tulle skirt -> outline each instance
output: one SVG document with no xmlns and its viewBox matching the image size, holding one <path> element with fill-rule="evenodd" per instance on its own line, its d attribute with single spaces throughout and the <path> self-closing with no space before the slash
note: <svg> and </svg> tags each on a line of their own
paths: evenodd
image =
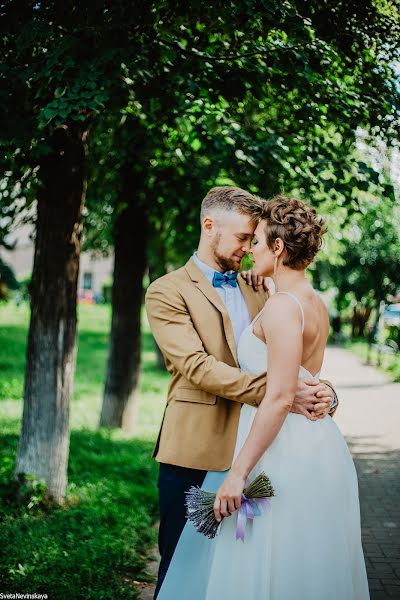
<svg viewBox="0 0 400 600">
<path fill-rule="evenodd" d="M 235 539 L 237 512 L 222 521 L 218 536 L 212 541 L 195 531 L 190 521 L 185 526 L 166 577 L 157 600 L 328 600 L 368 600 L 369 595 L 365 563 L 361 543 L 360 517 L 357 476 L 352 458 L 344 438 L 332 418 L 328 416 L 318 421 L 309 421 L 302 416 L 290 413 L 274 442 L 261 458 L 250 475 L 250 481 L 263 470 L 269 476 L 275 490 L 270 509 L 246 524 L 245 541 Z M 247 405 L 242 406 L 235 452 L 235 457 L 246 440 L 256 409 Z M 208 472 L 202 487 L 210 491 L 217 491 L 228 471 L 222 473 Z"/>
</svg>

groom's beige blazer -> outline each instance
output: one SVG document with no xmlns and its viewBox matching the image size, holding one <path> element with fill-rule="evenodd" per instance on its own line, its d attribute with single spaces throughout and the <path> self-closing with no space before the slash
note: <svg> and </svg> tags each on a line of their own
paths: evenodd
<svg viewBox="0 0 400 600">
<path fill-rule="evenodd" d="M 236 441 L 241 405 L 245 403 L 257 407 L 265 395 L 266 374 L 254 375 L 239 370 L 235 339 L 231 321 L 224 303 L 216 290 L 191 258 L 185 266 L 154 281 L 147 290 L 145 301 L 148 318 L 153 335 L 164 356 L 167 369 L 171 375 L 167 401 L 160 430 L 153 454 L 157 461 L 197 469 L 217 471 L 227 470 L 231 465 Z M 263 307 L 267 298 L 266 293 L 262 289 L 256 292 L 239 276 L 238 281 L 252 320 Z"/>
</svg>

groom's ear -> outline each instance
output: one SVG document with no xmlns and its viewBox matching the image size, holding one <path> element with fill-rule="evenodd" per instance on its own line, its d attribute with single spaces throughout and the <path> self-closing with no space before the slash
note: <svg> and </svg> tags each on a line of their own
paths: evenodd
<svg viewBox="0 0 400 600">
<path fill-rule="evenodd" d="M 202 227 L 206 234 L 210 233 L 212 231 L 214 224 L 214 220 L 211 216 L 207 215 L 203 218 L 202 225 Z"/>
</svg>

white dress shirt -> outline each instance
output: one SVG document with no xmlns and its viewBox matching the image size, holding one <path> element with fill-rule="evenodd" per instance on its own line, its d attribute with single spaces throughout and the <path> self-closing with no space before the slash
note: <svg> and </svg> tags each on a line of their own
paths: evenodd
<svg viewBox="0 0 400 600">
<path fill-rule="evenodd" d="M 244 329 L 250 324 L 251 320 L 247 305 L 244 299 L 239 286 L 233 287 L 228 283 L 224 283 L 220 286 L 215 288 L 216 291 L 220 296 L 227 309 L 232 324 L 237 346 L 238 344 L 240 336 Z M 199 259 L 196 253 L 193 254 L 193 260 L 210 282 L 212 282 L 215 271 L 216 270 Z M 228 271 L 226 274 L 232 273 L 234 271 Z"/>
</svg>

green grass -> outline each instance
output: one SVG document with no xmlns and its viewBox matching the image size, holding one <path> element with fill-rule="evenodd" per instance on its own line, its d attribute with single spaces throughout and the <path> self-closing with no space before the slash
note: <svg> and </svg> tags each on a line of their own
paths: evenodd
<svg viewBox="0 0 400 600">
<path fill-rule="evenodd" d="M 390 379 L 395 382 L 400 382 L 400 353 L 394 354 L 381 354 L 381 365 L 378 367 L 378 354 L 376 350 L 372 350 L 370 354 L 370 364 L 377 367 L 389 375 Z M 367 363 L 368 351 L 368 345 L 366 341 L 361 339 L 359 340 L 350 340 L 345 342 L 344 346 L 355 353 L 363 362 Z"/>
<path fill-rule="evenodd" d="M 12 478 L 21 423 L 26 337 L 30 313 L 26 304 L 17 308 L 12 302 L 0 306 L 0 515 L 1 522 L 0 571 L 0 591 L 48 593 L 50 599 L 136 598 L 135 581 L 148 580 L 145 565 L 149 550 L 155 542 L 156 532 L 153 525 L 157 517 L 156 463 L 150 456 L 162 415 L 169 375 L 156 369 L 153 343 L 145 318 L 143 341 L 143 365 L 141 378 L 138 423 L 135 436 L 116 430 L 98 429 L 107 352 L 107 343 L 111 309 L 106 306 L 79 306 L 79 338 L 76 377 L 71 405 L 71 436 L 66 505 L 62 507 L 37 506 L 33 503 L 40 500 L 40 490 L 32 497 L 33 505 L 30 509 L 12 502 Z"/>
</svg>

